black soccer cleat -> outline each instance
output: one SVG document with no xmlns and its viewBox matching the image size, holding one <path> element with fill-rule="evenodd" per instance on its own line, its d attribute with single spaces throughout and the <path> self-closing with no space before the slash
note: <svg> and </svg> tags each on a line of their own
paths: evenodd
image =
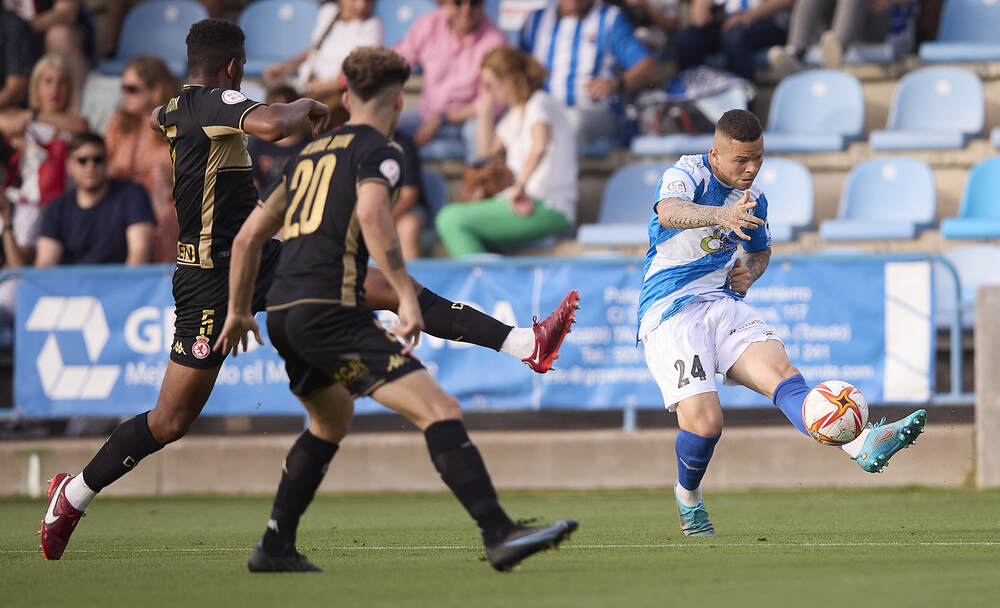
<svg viewBox="0 0 1000 608">
<path fill-rule="evenodd" d="M 550 526 L 516 526 L 502 539 L 496 543 L 485 547 L 486 558 L 496 570 L 504 572 L 509 571 L 518 565 L 524 559 L 540 551 L 557 548 L 560 543 L 568 538 L 571 533 L 577 529 L 578 523 L 574 520 L 561 520 Z"/>
<path fill-rule="evenodd" d="M 312 563 L 303 555 L 297 552 L 293 546 L 289 546 L 287 550 L 280 556 L 274 556 L 266 553 L 263 547 L 263 539 L 260 539 L 254 548 L 248 561 L 248 569 L 252 572 L 324 572 L 321 568 Z"/>
</svg>

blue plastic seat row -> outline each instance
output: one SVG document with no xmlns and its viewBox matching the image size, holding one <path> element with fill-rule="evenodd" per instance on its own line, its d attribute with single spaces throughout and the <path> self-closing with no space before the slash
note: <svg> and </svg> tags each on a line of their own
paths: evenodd
<svg viewBox="0 0 1000 608">
<path fill-rule="evenodd" d="M 936 41 L 923 42 L 919 49 L 919 56 L 925 62 L 979 62 L 1000 60 L 1000 4 L 993 0 L 948 0 L 943 7 Z"/>
</svg>

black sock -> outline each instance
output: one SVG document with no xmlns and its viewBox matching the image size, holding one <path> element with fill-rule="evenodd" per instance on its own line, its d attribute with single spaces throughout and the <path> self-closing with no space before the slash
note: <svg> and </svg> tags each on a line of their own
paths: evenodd
<svg viewBox="0 0 1000 608">
<path fill-rule="evenodd" d="M 299 520 L 311 502 L 327 470 L 329 464 L 338 449 L 338 444 L 326 441 L 315 436 L 306 429 L 299 437 L 286 456 L 281 479 L 273 505 L 271 516 L 263 540 L 263 547 L 266 552 L 273 555 L 280 555 L 290 548 L 294 548 Z"/>
<path fill-rule="evenodd" d="M 498 351 L 513 327 L 505 324 L 496 319 L 469 306 L 459 303 L 455 303 L 434 293 L 424 287 L 418 295 L 418 301 L 423 315 L 426 333 L 436 337 L 464 342 L 486 347 Z"/>
<path fill-rule="evenodd" d="M 477 523 L 487 544 L 491 544 L 509 531 L 514 524 L 499 505 L 496 493 L 478 450 L 469 439 L 463 422 L 459 420 L 447 420 L 431 424 L 425 431 L 425 436 L 432 461 L 444 481 Z"/>
<path fill-rule="evenodd" d="M 84 480 L 88 487 L 98 492 L 129 472 L 140 460 L 162 448 L 152 435 L 147 422 L 148 411 L 118 425 L 98 452 L 83 470 Z"/>
</svg>

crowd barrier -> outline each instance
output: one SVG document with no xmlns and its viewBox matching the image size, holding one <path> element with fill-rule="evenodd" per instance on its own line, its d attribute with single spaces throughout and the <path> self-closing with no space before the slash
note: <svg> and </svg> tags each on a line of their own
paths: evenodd
<svg viewBox="0 0 1000 608">
<path fill-rule="evenodd" d="M 570 288 L 580 291 L 581 309 L 552 372 L 537 375 L 516 359 L 488 349 L 424 336 L 415 353 L 448 392 L 456 396 L 465 410 L 568 409 L 662 408 L 662 397 L 645 364 L 642 347 L 636 343 L 636 315 L 643 270 L 642 259 L 616 258 L 514 258 L 476 262 L 429 260 L 410 263 L 409 270 L 423 284 L 449 299 L 470 304 L 508 323 L 529 326 L 533 316 L 544 317 Z M 20 414 L 31 418 L 128 415 L 154 406 L 171 347 L 173 317 L 170 266 L 137 267 L 66 267 L 6 274 L 18 281 L 14 358 L 14 400 Z M 747 298 L 784 342 L 790 358 L 810 383 L 839 378 L 858 385 L 871 403 L 971 402 L 971 397 L 959 394 L 956 381 L 950 394 L 935 394 L 934 378 L 933 263 L 945 264 L 958 288 L 955 270 L 939 255 L 809 255 L 775 256 L 764 276 L 751 289 Z M 217 415 L 302 414 L 301 407 L 288 391 L 283 363 L 269 343 L 226 362 L 204 412 Z M 725 386 L 716 378 L 724 407 L 756 407 L 769 404 L 769 399 L 741 387 Z M 953 326 L 952 379 L 961 376 L 956 315 Z M 384 410 L 370 399 L 359 399 L 355 410 L 360 414 Z M 258 316 L 267 342 L 264 314 Z M 387 325 L 392 313 L 380 314 Z"/>
</svg>

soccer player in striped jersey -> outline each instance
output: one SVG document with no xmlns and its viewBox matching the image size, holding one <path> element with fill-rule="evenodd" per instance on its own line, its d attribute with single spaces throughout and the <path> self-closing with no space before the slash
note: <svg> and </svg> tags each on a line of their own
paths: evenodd
<svg viewBox="0 0 1000 608">
<path fill-rule="evenodd" d="M 726 384 L 739 384 L 771 398 L 797 429 L 808 436 L 802 417 L 802 404 L 810 389 L 797 369 L 789 362 L 782 342 L 756 311 L 743 301 L 746 292 L 767 268 L 771 251 L 766 197 L 754 181 L 762 163 L 764 146 L 760 122 L 746 110 L 729 110 L 718 121 L 711 150 L 705 155 L 682 156 L 662 177 L 655 194 L 639 307 L 639 338 L 643 343 L 647 364 L 661 390 L 667 409 L 677 413 L 680 430 L 676 442 L 678 480 L 674 490 L 683 534 L 715 536 L 702 499 L 700 483 L 722 432 L 723 414 L 715 383 L 715 373 L 723 374 Z M 894 423 L 870 425 L 853 441 L 840 447 L 866 471 L 879 472 L 894 453 L 913 442 L 924 426 L 927 412 L 921 409 Z M 738 245 L 743 245 L 743 257 L 736 256 Z"/>
</svg>

